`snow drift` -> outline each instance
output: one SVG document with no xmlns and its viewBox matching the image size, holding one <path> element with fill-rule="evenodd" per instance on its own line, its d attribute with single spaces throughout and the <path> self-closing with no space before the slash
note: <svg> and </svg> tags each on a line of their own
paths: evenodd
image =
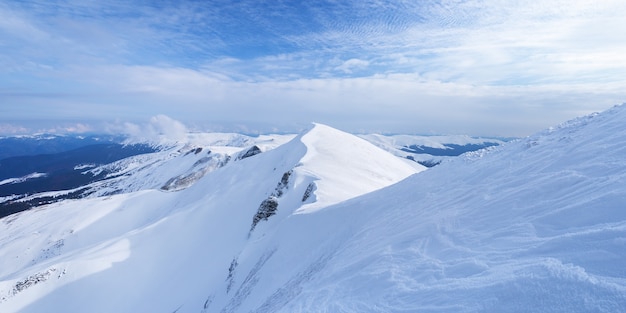
<svg viewBox="0 0 626 313">
<path fill-rule="evenodd" d="M 191 302 L 203 306 L 209 296 L 218 298 L 218 292 L 235 287 L 234 275 L 240 271 L 228 271 L 231 265 L 243 262 L 263 244 L 266 233 L 295 213 L 309 213 L 394 183 L 416 172 L 414 166 L 385 152 L 361 139 L 322 125 L 315 125 L 310 130 L 281 146 L 256 155 L 243 152 L 226 166 L 212 168 L 210 173 L 183 188 L 163 188 L 161 182 L 196 173 L 193 166 L 205 152 L 197 150 L 155 153 L 153 162 L 142 155 L 123 162 L 121 180 L 101 186 L 106 196 L 60 202 L 3 218 L 5 230 L 0 235 L 0 251 L 7 256 L 0 261 L 0 308 L 4 311 L 37 311 L 44 310 L 113 312 L 175 310 L 183 303 L 190 303 L 183 310 L 195 311 Z M 273 211 L 261 212 L 268 198 L 274 202 Z M 124 191 L 113 195 L 109 192 L 121 186 Z M 233 277 L 227 284 L 224 278 L 229 275 Z M 140 190 L 151 185 L 153 189 Z"/>
<path fill-rule="evenodd" d="M 213 171 L 188 188 L 177 192 L 146 190 L 112 197 L 65 201 L 2 219 L 0 238 L 0 310 L 30 312 L 51 311 L 78 312 L 452 312 L 618 312 L 626 310 L 626 159 L 626 106 L 620 106 L 603 113 L 579 118 L 525 139 L 465 155 L 403 180 L 415 169 L 355 137 L 318 125 L 283 146 Z"/>
</svg>

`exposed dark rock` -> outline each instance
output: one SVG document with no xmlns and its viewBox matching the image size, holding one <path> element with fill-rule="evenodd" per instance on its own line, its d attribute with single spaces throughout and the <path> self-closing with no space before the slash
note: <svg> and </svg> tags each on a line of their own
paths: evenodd
<svg viewBox="0 0 626 313">
<path fill-rule="evenodd" d="M 294 170 L 287 171 L 283 174 L 274 191 L 270 196 L 261 203 L 257 212 L 253 218 L 253 222 L 250 231 L 252 231 L 258 223 L 262 220 L 267 220 L 268 218 L 276 213 L 278 205 L 278 198 L 282 197 L 285 189 L 288 189 L 289 179 Z"/>
<path fill-rule="evenodd" d="M 433 167 L 440 164 L 442 162 L 440 161 L 431 160 L 428 160 L 424 161 L 418 161 L 416 162 L 426 167 Z"/>
<path fill-rule="evenodd" d="M 191 153 L 196 154 L 200 153 L 201 152 L 203 148 L 202 147 L 199 147 L 192 149 L 184 154 L 186 155 L 184 156 L 191 154 Z"/>
<path fill-rule="evenodd" d="M 281 197 L 284 193 L 284 190 L 289 188 L 288 187 L 289 179 L 293 171 L 291 170 L 289 171 L 284 173 L 280 181 L 277 185 L 273 194 L 271 194 L 277 197 Z"/>
<path fill-rule="evenodd" d="M 251 230 L 252 231 L 261 220 L 267 220 L 271 216 L 276 214 L 277 209 L 278 205 L 278 201 L 276 197 L 272 196 L 264 200 L 260 205 L 256 214 L 254 215 Z"/>
<path fill-rule="evenodd" d="M 256 155 L 262 152 L 259 147 L 255 145 L 256 146 L 253 146 L 238 156 L 237 159 L 240 160 Z"/>
<path fill-rule="evenodd" d="M 313 192 L 316 188 L 316 186 L 314 182 L 311 182 L 307 187 L 302 198 L 302 202 L 304 202 L 309 199 L 309 198 Z"/>
<path fill-rule="evenodd" d="M 228 273 L 227 279 L 226 279 L 228 283 L 226 292 L 229 293 L 234 283 L 234 274 L 235 270 L 238 265 L 238 261 L 237 258 L 234 258 L 231 263 L 229 268 Z"/>
<path fill-rule="evenodd" d="M 28 288 L 41 282 L 43 282 L 47 280 L 51 274 L 51 273 L 55 271 L 55 269 L 50 269 L 44 272 L 34 274 L 28 277 L 24 280 L 17 282 L 13 288 L 12 293 L 14 295 Z"/>
</svg>

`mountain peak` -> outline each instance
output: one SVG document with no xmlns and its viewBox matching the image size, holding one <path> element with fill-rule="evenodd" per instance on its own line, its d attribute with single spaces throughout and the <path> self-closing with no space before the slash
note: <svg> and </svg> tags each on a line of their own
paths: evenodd
<svg viewBox="0 0 626 313">
<path fill-rule="evenodd" d="M 626 285 L 624 240 L 626 236 L 625 179 L 626 113 L 623 106 L 595 115 L 587 116 L 493 150 L 465 156 L 404 180 L 415 169 L 355 136 L 318 124 L 277 148 L 233 161 L 199 179 L 196 184 L 176 192 L 163 192 L 155 189 L 103 197 L 60 202 L 4 218 L 0 241 L 0 311 L 7 312 L 61 311 L 66 312 L 266 312 L 379 311 L 488 312 L 517 311 L 576 312 L 617 312 L 626 307 Z M 209 152 L 181 154 L 180 159 L 191 159 Z"/>
<path fill-rule="evenodd" d="M 305 205 L 298 213 L 311 212 L 323 207 L 363 194 L 385 187 L 401 180 L 419 171 L 406 161 L 396 157 L 365 140 L 356 136 L 316 122 L 312 127 L 299 138 L 306 148 L 306 152 L 295 171 L 315 181 L 319 181 L 316 191 L 317 202 Z"/>
</svg>

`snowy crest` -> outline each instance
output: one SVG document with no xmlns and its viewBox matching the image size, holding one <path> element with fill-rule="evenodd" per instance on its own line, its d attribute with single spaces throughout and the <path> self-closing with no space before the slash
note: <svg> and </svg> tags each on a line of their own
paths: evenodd
<svg viewBox="0 0 626 313">
<path fill-rule="evenodd" d="M 0 308 L 3 312 L 39 310 L 40 306 L 53 307 L 63 311 L 81 311 L 96 307 L 102 311 L 128 311 L 131 306 L 157 311 L 185 298 L 203 299 L 204 306 L 234 306 L 249 285 L 242 285 L 241 275 L 248 266 L 249 256 L 255 257 L 258 244 L 297 213 L 310 213 L 395 183 L 416 172 L 413 166 L 359 138 L 317 123 L 299 136 L 261 136 L 253 138 L 232 134 L 188 134 L 186 139 L 154 153 L 136 156 L 102 167 L 80 169 L 87 171 L 106 171 L 112 178 L 89 185 L 92 192 L 88 198 L 70 201 L 63 201 L 8 217 L 3 220 L 8 229 L 0 234 L 0 252 L 11 257 L 0 259 Z M 159 297 L 145 306 L 145 297 L 137 295 L 135 304 L 109 301 L 111 296 L 125 294 L 128 287 L 145 295 L 169 293 L 167 285 L 146 283 L 161 278 L 176 284 L 190 284 L 195 292 L 184 290 L 175 291 L 167 297 Z M 227 285 L 219 278 L 202 287 L 205 276 L 220 277 L 228 269 Z M 203 274 L 185 283 L 189 276 L 177 273 L 182 269 Z M 62 297 L 59 292 L 68 287 L 73 300 Z M 205 295 L 205 290 L 213 290 L 214 295 Z M 99 279 L 102 274 L 109 278 L 106 282 Z M 152 270 L 141 271 L 147 263 Z M 74 301 L 84 296 L 90 301 Z M 38 234 L 25 238 L 19 234 Z M 270 252 L 261 258 L 269 258 Z"/>
<path fill-rule="evenodd" d="M 321 124 L 314 124 L 311 130 L 304 134 L 300 139 L 307 149 L 298 166 L 293 169 L 295 173 L 302 176 L 303 184 L 307 186 L 312 183 L 315 185 L 315 191 L 316 201 L 301 208 L 298 213 L 310 212 L 387 186 L 397 182 L 419 171 L 408 162 L 396 157 L 360 138 Z"/>
<path fill-rule="evenodd" d="M 319 124 L 285 143 L 266 150 L 259 142 L 226 153 L 232 160 L 187 184 L 187 172 L 174 171 L 175 165 L 165 167 L 178 174 L 166 190 L 155 188 L 108 196 L 59 202 L 0 219 L 0 312 L 371 312 L 505 312 L 528 311 L 559 312 L 622 312 L 626 306 L 626 248 L 626 187 L 626 108 L 622 106 L 597 115 L 585 117 L 466 160 L 447 162 L 413 176 L 416 168 L 356 137 Z M 186 170 L 208 154 L 208 148 L 186 147 L 172 158 Z"/>
</svg>

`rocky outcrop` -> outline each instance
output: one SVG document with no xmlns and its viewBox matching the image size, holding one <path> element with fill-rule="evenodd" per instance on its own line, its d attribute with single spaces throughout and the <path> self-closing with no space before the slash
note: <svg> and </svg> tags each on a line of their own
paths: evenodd
<svg viewBox="0 0 626 313">
<path fill-rule="evenodd" d="M 267 220 L 270 216 L 275 215 L 278 207 L 278 200 L 275 196 L 270 196 L 270 197 L 262 201 L 256 213 L 253 218 L 252 226 L 250 231 L 253 231 L 256 226 L 259 222 L 263 220 Z"/>
<path fill-rule="evenodd" d="M 178 191 L 186 188 L 190 186 L 200 179 L 209 172 L 226 165 L 230 158 L 229 156 L 221 154 L 210 154 L 209 156 L 203 157 L 196 161 L 191 168 L 186 173 L 170 178 L 160 189 L 164 191 Z"/>
<path fill-rule="evenodd" d="M 263 220 L 267 220 L 270 216 L 275 215 L 279 204 L 278 199 L 284 195 L 285 190 L 289 188 L 289 179 L 294 171 L 292 170 L 284 173 L 281 178 L 271 195 L 267 199 L 263 200 L 254 216 L 250 232 L 252 232 L 258 223 Z"/>
<path fill-rule="evenodd" d="M 316 186 L 314 182 L 311 182 L 307 187 L 304 193 L 302 198 L 302 202 L 306 202 L 311 196 L 315 190 L 316 188 Z"/>
<path fill-rule="evenodd" d="M 237 160 L 241 160 L 246 158 L 251 157 L 258 154 L 262 152 L 260 148 L 259 147 L 255 145 L 256 146 L 253 146 L 244 152 L 237 156 Z"/>
</svg>

